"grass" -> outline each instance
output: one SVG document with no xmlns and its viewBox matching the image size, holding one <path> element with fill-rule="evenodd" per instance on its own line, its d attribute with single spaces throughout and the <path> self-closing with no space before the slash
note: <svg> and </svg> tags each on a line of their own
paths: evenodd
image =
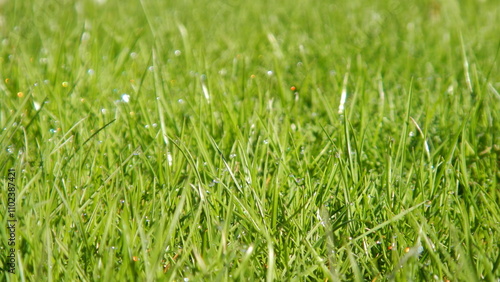
<svg viewBox="0 0 500 282">
<path fill-rule="evenodd" d="M 494 0 L 364 1 L 155 1 L 23 1 L 9 0 L 0 9 L 0 129 L 0 167 L 4 174 L 3 187 L 7 187 L 7 170 L 13 167 L 17 173 L 16 274 L 1 273 L 1 281 L 128 281 L 217 281 L 388 280 L 497 281 L 500 276 L 500 170 L 500 82 L 498 58 L 500 47 L 500 8 Z M 0 229 L 2 257 L 1 268 L 6 269 L 8 229 Z M 6 224 L 7 188 L 0 195 L 2 217 Z"/>
</svg>

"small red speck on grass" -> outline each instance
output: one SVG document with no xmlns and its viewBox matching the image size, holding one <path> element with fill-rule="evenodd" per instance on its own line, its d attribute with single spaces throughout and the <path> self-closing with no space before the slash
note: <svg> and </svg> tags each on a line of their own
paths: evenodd
<svg viewBox="0 0 500 282">
<path fill-rule="evenodd" d="M 24 96 L 23 92 L 18 92 L 17 95 L 20 99 L 21 98 Z"/>
<path fill-rule="evenodd" d="M 253 73 L 250 77 L 252 79 L 254 79 L 256 77 Z"/>
<path fill-rule="evenodd" d="M 410 248 L 408 247 L 407 248 L 406 246 L 405 251 L 407 254 L 410 250 Z"/>
<path fill-rule="evenodd" d="M 291 86 L 290 89 L 291 91 L 295 91 L 298 89 L 294 86 Z"/>
<path fill-rule="evenodd" d="M 390 246 L 389 245 L 388 250 L 392 250 L 393 248 L 394 247 Z"/>
<path fill-rule="evenodd" d="M 136 256 L 133 256 L 133 258 L 132 258 L 134 262 L 140 261 L 138 260 L 140 259 Z"/>
</svg>

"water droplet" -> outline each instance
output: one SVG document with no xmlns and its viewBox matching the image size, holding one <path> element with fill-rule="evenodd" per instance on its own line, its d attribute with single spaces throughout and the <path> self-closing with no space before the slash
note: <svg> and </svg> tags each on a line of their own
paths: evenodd
<svg viewBox="0 0 500 282">
<path fill-rule="evenodd" d="M 179 56 L 183 53 L 179 50 L 175 50 L 174 52 L 175 56 Z"/>
<path fill-rule="evenodd" d="M 270 71 L 267 71 L 267 74 L 270 78 L 273 74 L 273 71 L 272 70 L 268 70 Z"/>
<path fill-rule="evenodd" d="M 121 95 L 121 98 L 123 102 L 128 103 L 129 103 L 130 99 L 130 95 L 129 95 L 125 93 Z"/>
<path fill-rule="evenodd" d="M 173 160 L 172 156 L 170 152 L 168 152 L 167 155 L 167 159 L 169 166 L 172 166 Z"/>
<path fill-rule="evenodd" d="M 264 140 L 263 141 L 264 144 L 268 144 L 270 142 L 266 139 Z"/>
</svg>

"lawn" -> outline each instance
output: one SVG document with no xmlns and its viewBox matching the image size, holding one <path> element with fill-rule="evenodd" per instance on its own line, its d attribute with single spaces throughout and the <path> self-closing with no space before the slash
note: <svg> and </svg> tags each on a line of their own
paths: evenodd
<svg viewBox="0 0 500 282">
<path fill-rule="evenodd" d="M 291 1 L 149 0 L 2 0 L 0 6 L 0 166 L 2 185 L 0 196 L 0 281 L 11 281 L 491 281 L 500 280 L 500 6 L 497 0 L 348 1 L 306 0 Z"/>
</svg>

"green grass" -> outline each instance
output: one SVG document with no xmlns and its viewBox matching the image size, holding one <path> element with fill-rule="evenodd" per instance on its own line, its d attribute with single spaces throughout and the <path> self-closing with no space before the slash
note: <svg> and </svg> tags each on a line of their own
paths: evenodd
<svg viewBox="0 0 500 282">
<path fill-rule="evenodd" d="M 1 281 L 242 281 L 407 280 L 496 281 L 500 278 L 500 74 L 499 62 L 500 7 L 496 0 L 354 1 L 151 1 L 141 0 L 73 1 L 9 0 L 0 7 L 0 170 L 3 174 L 0 216 L 6 226 L 8 169 L 17 170 L 16 274 L 0 273 Z M 8 229 L 0 229 L 1 267 L 6 268 Z"/>
</svg>

